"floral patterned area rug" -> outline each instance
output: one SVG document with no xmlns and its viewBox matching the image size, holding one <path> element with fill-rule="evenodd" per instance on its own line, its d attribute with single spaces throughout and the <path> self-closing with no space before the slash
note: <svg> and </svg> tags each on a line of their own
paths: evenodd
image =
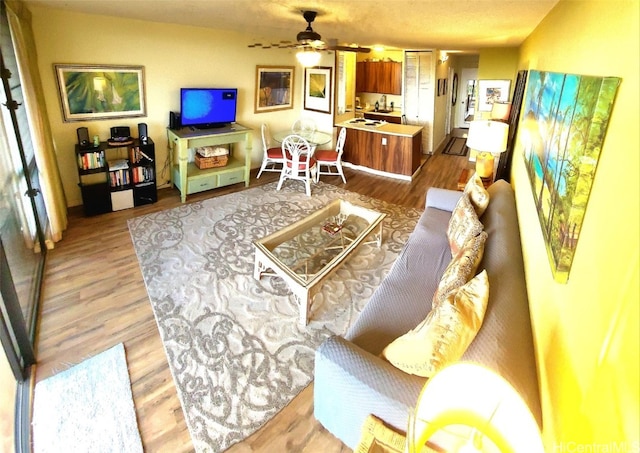
<svg viewBox="0 0 640 453">
<path fill-rule="evenodd" d="M 321 182 L 312 186 L 312 197 L 306 197 L 301 185 L 290 183 L 277 192 L 275 182 L 269 184 L 131 219 L 128 225 L 175 383 L 195 449 L 200 452 L 219 452 L 248 437 L 285 406 L 313 380 L 314 350 L 331 334 L 344 334 L 389 270 L 416 224 L 420 211 L 386 203 Z M 299 322 L 299 308 L 287 285 L 278 277 L 263 276 L 261 280 L 253 279 L 254 241 L 305 217 L 338 197 L 387 214 L 383 224 L 382 246 L 362 244 L 323 284 L 312 305 L 309 324 L 303 327 Z"/>
</svg>

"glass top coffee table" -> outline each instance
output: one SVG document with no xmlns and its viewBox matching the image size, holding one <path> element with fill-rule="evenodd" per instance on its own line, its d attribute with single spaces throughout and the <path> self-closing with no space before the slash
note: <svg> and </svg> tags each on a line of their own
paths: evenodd
<svg viewBox="0 0 640 453">
<path fill-rule="evenodd" d="M 382 237 L 382 221 L 386 215 L 342 200 L 336 200 L 312 214 L 264 238 L 254 241 L 255 249 L 254 278 L 259 280 L 263 275 L 278 276 L 288 284 L 300 306 L 300 323 L 305 326 L 308 322 L 311 303 L 320 286 L 359 245 L 375 243 L 379 248 Z M 371 240 L 364 242 L 371 235 Z"/>
</svg>

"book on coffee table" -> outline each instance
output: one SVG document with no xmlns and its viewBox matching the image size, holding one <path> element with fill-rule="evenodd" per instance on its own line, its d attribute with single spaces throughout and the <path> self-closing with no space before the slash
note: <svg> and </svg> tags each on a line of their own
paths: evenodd
<svg viewBox="0 0 640 453">
<path fill-rule="evenodd" d="M 335 235 L 337 233 L 342 229 L 342 225 L 340 225 L 334 222 L 328 222 L 324 224 L 323 229 L 325 231 L 329 234 L 331 235 Z"/>
</svg>

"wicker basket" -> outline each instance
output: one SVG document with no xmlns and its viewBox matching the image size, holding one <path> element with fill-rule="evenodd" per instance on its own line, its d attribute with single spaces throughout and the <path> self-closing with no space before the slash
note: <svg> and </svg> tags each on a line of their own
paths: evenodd
<svg viewBox="0 0 640 453">
<path fill-rule="evenodd" d="M 217 156 L 209 157 L 204 157 L 197 153 L 196 153 L 195 157 L 195 161 L 196 165 L 199 169 L 206 169 L 226 166 L 228 162 L 228 155 Z"/>
</svg>

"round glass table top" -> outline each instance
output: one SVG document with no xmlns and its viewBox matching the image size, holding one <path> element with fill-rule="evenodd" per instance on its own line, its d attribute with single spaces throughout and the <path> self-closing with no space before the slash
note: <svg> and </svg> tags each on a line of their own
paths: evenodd
<svg viewBox="0 0 640 453">
<path fill-rule="evenodd" d="M 315 145 L 322 145 L 328 143 L 332 140 L 332 135 L 328 133 L 324 132 L 316 131 L 315 132 L 303 131 L 296 133 L 290 130 L 286 130 L 284 131 L 278 131 L 273 134 L 273 139 L 280 143 L 289 135 L 298 135 L 306 139 L 310 144 Z"/>
</svg>

